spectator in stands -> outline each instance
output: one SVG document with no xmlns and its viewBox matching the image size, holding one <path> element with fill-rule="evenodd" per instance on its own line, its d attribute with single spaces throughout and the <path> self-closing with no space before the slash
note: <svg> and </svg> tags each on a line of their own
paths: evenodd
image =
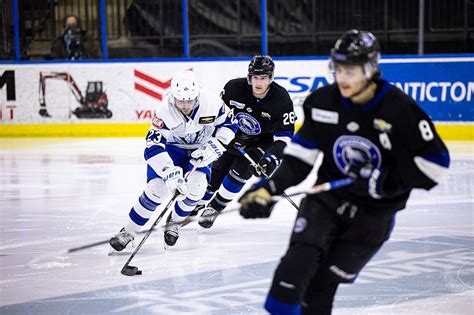
<svg viewBox="0 0 474 315">
<path fill-rule="evenodd" d="M 52 59 L 66 59 L 70 60 L 89 59 L 97 59 L 101 57 L 100 50 L 95 42 L 87 39 L 86 35 L 86 31 L 82 29 L 80 18 L 75 15 L 67 15 L 63 21 L 64 31 L 62 35 L 55 39 L 51 48 L 51 55 Z"/>
</svg>

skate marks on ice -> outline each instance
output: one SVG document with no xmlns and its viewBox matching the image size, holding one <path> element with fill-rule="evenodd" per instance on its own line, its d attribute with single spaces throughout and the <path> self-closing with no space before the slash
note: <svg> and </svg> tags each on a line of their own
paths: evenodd
<svg viewBox="0 0 474 315">
<path fill-rule="evenodd" d="M 469 313 L 473 305 L 471 297 L 474 291 L 474 238 L 466 236 L 432 236 L 402 241 L 389 241 L 362 272 L 354 285 L 341 285 L 335 303 L 335 314 L 365 312 L 371 310 L 382 313 L 408 305 L 408 313 L 421 314 L 424 303 L 435 305 L 455 296 L 466 304 L 460 304 L 461 313 Z M 58 313 L 77 310 L 90 314 L 117 313 L 147 313 L 168 314 L 172 313 L 200 314 L 256 314 L 263 313 L 262 305 L 269 287 L 272 275 L 278 262 L 277 261 L 211 271 L 121 286 L 0 307 L 0 313 L 5 314 L 30 313 Z"/>
</svg>

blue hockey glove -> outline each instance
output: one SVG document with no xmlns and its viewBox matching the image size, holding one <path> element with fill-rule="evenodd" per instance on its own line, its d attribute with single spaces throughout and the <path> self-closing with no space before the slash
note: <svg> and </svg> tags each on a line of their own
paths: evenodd
<svg viewBox="0 0 474 315">
<path fill-rule="evenodd" d="M 252 165 L 250 166 L 250 170 L 254 176 L 262 176 L 262 170 L 266 175 L 270 176 L 276 169 L 280 164 L 280 160 L 272 153 L 270 152 L 266 152 L 263 157 L 262 157 L 258 163 L 259 167 L 255 167 Z"/>
<path fill-rule="evenodd" d="M 248 191 L 247 190 L 239 200 L 241 207 L 240 212 L 241 216 L 247 219 L 250 218 L 267 218 L 270 216 L 274 206 L 276 202 L 271 199 L 271 194 L 267 188 L 260 186 L 253 185 Z"/>
</svg>

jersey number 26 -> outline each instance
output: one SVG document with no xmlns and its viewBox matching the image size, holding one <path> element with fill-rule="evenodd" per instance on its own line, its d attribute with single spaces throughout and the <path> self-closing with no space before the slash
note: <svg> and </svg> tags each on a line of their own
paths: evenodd
<svg viewBox="0 0 474 315">
<path fill-rule="evenodd" d="M 288 113 L 284 113 L 283 118 L 283 124 L 286 125 L 294 124 L 296 119 L 296 115 L 295 112 L 290 112 Z"/>
</svg>

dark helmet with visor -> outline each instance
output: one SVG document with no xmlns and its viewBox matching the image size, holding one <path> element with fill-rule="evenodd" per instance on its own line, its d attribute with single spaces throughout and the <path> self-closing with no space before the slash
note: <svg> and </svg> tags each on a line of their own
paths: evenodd
<svg viewBox="0 0 474 315">
<path fill-rule="evenodd" d="M 378 41 L 372 33 L 365 31 L 361 31 L 353 29 L 343 34 L 337 41 L 331 51 L 330 71 L 334 73 L 335 69 L 335 64 L 350 65 L 359 65 L 363 67 L 366 76 L 373 78 L 376 78 L 380 76 L 380 72 L 378 64 L 380 57 L 380 46 Z"/>
<path fill-rule="evenodd" d="M 252 75 L 268 75 L 270 79 L 273 79 L 273 75 L 275 67 L 275 65 L 271 57 L 267 55 L 258 55 L 254 56 L 250 63 L 248 67 L 248 74 L 247 78 L 250 85 Z"/>
</svg>

